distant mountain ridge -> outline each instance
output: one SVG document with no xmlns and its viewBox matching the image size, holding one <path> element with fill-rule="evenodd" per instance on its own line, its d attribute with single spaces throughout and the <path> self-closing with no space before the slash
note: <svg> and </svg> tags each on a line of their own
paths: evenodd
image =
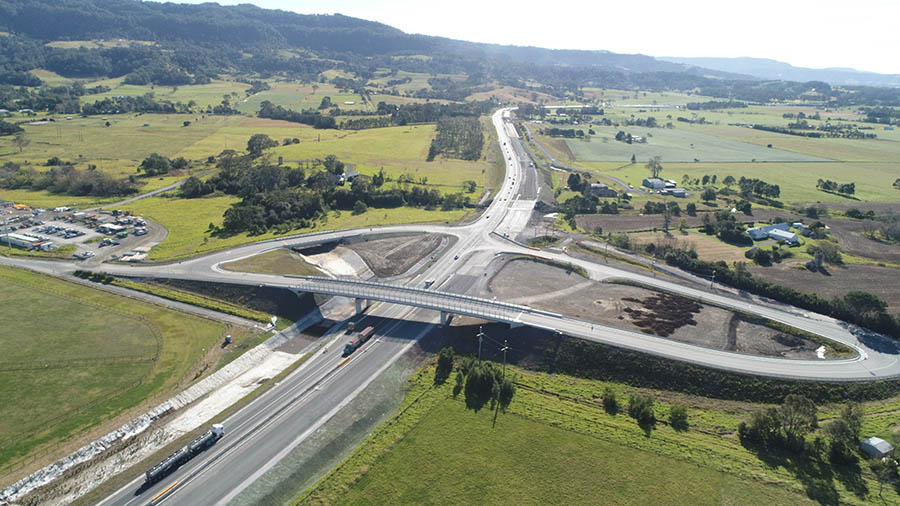
<svg viewBox="0 0 900 506">
<path fill-rule="evenodd" d="M 214 3 L 188 4 L 145 2 L 134 0 L 0 0 L 0 28 L 40 41 L 112 38 L 190 43 L 209 46 L 224 44 L 238 48 L 267 51 L 294 47 L 329 53 L 354 53 L 366 57 L 391 54 L 423 54 L 474 58 L 482 57 L 507 58 L 518 63 L 589 67 L 612 71 L 635 72 L 672 72 L 729 79 L 745 77 L 656 59 L 650 56 L 612 53 L 608 51 L 562 50 L 479 43 L 422 35 L 408 34 L 385 24 L 341 15 L 308 15 L 257 7 L 250 4 L 223 6 Z"/>
<path fill-rule="evenodd" d="M 663 61 L 699 66 L 724 72 L 747 74 L 757 78 L 805 82 L 812 81 L 822 81 L 832 85 L 853 86 L 900 87 L 900 74 L 883 74 L 840 67 L 819 69 L 796 67 L 787 63 L 771 59 L 743 57 L 735 58 L 703 57 L 671 57 L 665 56 L 656 58 Z"/>
</svg>

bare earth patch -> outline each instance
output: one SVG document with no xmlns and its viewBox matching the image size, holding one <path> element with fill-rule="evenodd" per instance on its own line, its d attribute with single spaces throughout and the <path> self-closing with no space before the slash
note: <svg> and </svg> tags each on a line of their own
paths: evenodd
<svg viewBox="0 0 900 506">
<path fill-rule="evenodd" d="M 441 243 L 443 237 L 437 233 L 421 235 L 394 237 L 347 244 L 346 247 L 356 252 L 379 278 L 398 276 L 406 272 L 418 262 L 435 251 Z"/>
<path fill-rule="evenodd" d="M 592 283 L 574 292 L 569 289 L 584 279 L 559 268 L 529 261 L 513 261 L 506 264 L 489 282 L 489 290 L 501 300 L 528 299 L 528 306 L 631 331 L 660 335 L 667 333 L 666 338 L 705 347 L 759 355 L 795 358 L 815 358 L 816 344 L 806 339 L 788 336 L 762 325 L 745 321 L 738 315 L 723 309 L 697 304 L 689 300 L 634 286 L 602 283 Z M 682 315 L 676 314 L 682 310 L 687 312 Z M 538 297 L 546 293 L 546 298 Z"/>
<path fill-rule="evenodd" d="M 900 291 L 897 286 L 900 281 L 900 271 L 894 268 L 871 265 L 849 264 L 839 267 L 826 264 L 828 275 L 810 271 L 803 267 L 805 260 L 791 260 L 769 267 L 752 266 L 748 269 L 755 276 L 779 284 L 793 287 L 801 291 L 815 293 L 821 297 L 829 299 L 843 295 L 850 291 L 859 290 L 869 292 L 885 300 L 889 305 L 888 312 L 893 313 L 900 311 Z"/>
</svg>

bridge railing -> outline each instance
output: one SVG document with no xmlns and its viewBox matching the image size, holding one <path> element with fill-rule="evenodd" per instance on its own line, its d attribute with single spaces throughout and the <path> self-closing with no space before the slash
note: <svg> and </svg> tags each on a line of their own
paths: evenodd
<svg viewBox="0 0 900 506">
<path fill-rule="evenodd" d="M 558 314 L 547 312 L 524 306 L 470 296 L 432 290 L 354 280 L 347 280 L 319 277 L 302 277 L 294 288 L 300 291 L 320 293 L 409 305 L 464 315 L 508 322 L 517 322 L 521 313 L 538 314 L 548 316 L 559 317 Z"/>
</svg>

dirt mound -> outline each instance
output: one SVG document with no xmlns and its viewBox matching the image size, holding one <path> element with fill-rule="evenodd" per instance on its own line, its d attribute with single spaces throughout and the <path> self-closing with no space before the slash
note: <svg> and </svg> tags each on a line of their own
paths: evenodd
<svg viewBox="0 0 900 506">
<path fill-rule="evenodd" d="M 676 330 L 686 325 L 696 326 L 697 322 L 693 318 L 694 314 L 699 313 L 702 308 L 699 303 L 682 297 L 664 293 L 659 293 L 640 300 L 628 297 L 621 300 L 641 304 L 645 311 L 628 307 L 623 309 L 629 316 L 632 322 L 645 333 L 662 337 L 668 337 Z"/>
</svg>

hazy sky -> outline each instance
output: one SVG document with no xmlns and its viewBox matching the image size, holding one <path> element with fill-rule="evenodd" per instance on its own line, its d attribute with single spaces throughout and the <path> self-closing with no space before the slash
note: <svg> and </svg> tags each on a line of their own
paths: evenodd
<svg viewBox="0 0 900 506">
<path fill-rule="evenodd" d="M 900 17 L 900 0 L 875 0 L 857 1 L 835 0 L 651 0 L 614 1 L 606 0 L 549 2 L 473 0 L 436 1 L 422 0 L 332 0 L 319 2 L 283 0 L 219 0 L 224 6 L 245 3 L 303 13 L 328 14 L 336 13 L 385 23 L 407 32 L 441 36 L 472 41 L 566 49 L 607 50 L 620 53 L 640 53 L 655 56 L 708 56 L 731 57 L 746 56 L 770 58 L 805 67 L 846 67 L 877 72 L 900 74 L 900 32 L 895 26 Z M 199 3 L 203 0 L 177 0 L 186 3 Z"/>
</svg>

